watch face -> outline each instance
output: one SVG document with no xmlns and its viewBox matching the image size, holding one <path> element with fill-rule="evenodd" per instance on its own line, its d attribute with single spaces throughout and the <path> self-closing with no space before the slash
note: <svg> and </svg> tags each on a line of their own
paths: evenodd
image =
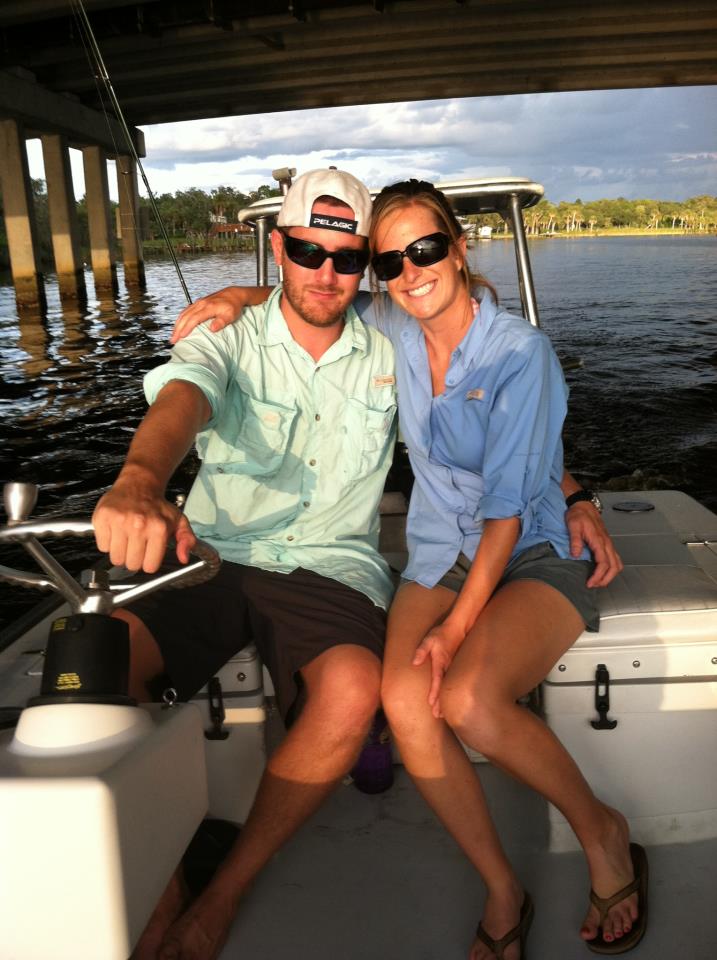
<svg viewBox="0 0 717 960">
<path fill-rule="evenodd" d="M 596 491 L 590 491 L 591 496 L 590 498 L 592 503 L 601 514 L 603 510 L 603 504 Z"/>
</svg>

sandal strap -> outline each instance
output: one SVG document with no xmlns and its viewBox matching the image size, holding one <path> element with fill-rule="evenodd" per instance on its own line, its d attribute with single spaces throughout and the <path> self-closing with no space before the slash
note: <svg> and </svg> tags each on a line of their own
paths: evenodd
<svg viewBox="0 0 717 960">
<path fill-rule="evenodd" d="M 640 884 L 640 877 L 635 877 L 630 883 L 609 898 L 605 898 L 599 897 L 591 888 L 590 895 L 590 899 L 592 903 L 597 909 L 600 915 L 599 926 L 602 926 L 607 915 L 610 909 L 620 902 L 638 891 Z"/>
<path fill-rule="evenodd" d="M 522 922 L 517 925 L 513 928 L 503 937 L 498 940 L 495 940 L 489 936 L 480 922 L 478 926 L 477 931 L 477 938 L 481 940 L 495 955 L 497 960 L 503 960 L 505 949 L 520 936 L 522 928 Z"/>
</svg>

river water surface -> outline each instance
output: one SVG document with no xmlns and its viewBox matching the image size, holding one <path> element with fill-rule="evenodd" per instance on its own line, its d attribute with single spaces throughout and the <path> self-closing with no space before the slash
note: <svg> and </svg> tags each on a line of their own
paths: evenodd
<svg viewBox="0 0 717 960">
<path fill-rule="evenodd" d="M 585 483 L 623 489 L 650 487 L 682 489 L 717 510 L 717 237 L 606 238 L 532 240 L 530 250 L 542 324 L 561 356 L 580 357 L 584 366 L 567 376 L 571 391 L 570 411 L 565 430 L 566 463 Z M 170 261 L 147 263 L 147 291 L 140 294 L 125 290 L 120 269 L 120 294 L 116 300 L 95 298 L 91 272 L 87 271 L 88 305 L 80 311 L 61 306 L 55 279 L 48 278 L 48 316 L 18 315 L 12 287 L 0 285 L 0 480 L 32 480 L 43 487 L 36 513 L 88 518 L 98 497 L 113 481 L 144 408 L 141 376 L 164 357 L 172 323 L 185 301 Z M 253 254 L 210 254 L 181 263 L 189 289 L 194 298 L 233 282 L 254 282 Z M 496 240 L 477 244 L 472 253 L 508 308 L 519 310 L 512 242 Z M 0 584 L 0 627 L 36 598 L 25 591 Z M 60 541 L 56 549 L 69 565 L 82 566 L 78 545 Z M 28 566 L 29 558 L 4 551 L 0 563 Z M 186 485 L 188 476 L 180 474 L 172 483 L 175 491 Z"/>
</svg>

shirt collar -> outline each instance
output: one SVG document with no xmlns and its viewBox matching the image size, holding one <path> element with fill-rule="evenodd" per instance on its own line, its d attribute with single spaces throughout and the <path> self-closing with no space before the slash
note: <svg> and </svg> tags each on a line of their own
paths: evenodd
<svg viewBox="0 0 717 960">
<path fill-rule="evenodd" d="M 288 328 L 280 306 L 282 286 L 278 285 L 271 293 L 267 302 L 263 325 L 258 341 L 263 345 L 269 346 L 281 343 L 292 344 L 294 340 Z M 368 331 L 351 304 L 348 306 L 345 316 L 345 321 L 341 336 L 331 349 L 338 348 L 338 352 L 343 355 L 355 348 L 364 354 L 368 352 Z"/>
</svg>

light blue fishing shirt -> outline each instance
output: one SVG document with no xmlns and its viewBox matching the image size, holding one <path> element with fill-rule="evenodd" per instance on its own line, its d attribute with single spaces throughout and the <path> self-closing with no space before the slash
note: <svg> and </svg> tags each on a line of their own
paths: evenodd
<svg viewBox="0 0 717 960">
<path fill-rule="evenodd" d="M 367 595 L 377 605 L 386 609 L 394 592 L 387 565 L 378 552 L 378 506 L 394 449 L 396 410 L 394 351 L 386 337 L 362 324 L 350 306 L 341 336 L 317 362 L 292 338 L 280 308 L 281 287 L 276 287 L 266 304 L 245 310 L 241 323 L 233 324 L 215 335 L 202 326 L 173 348 L 170 361 L 148 373 L 144 390 L 151 404 L 165 383 L 181 378 L 201 388 L 211 407 L 211 419 L 195 441 L 202 464 L 187 500 L 186 514 L 196 535 L 213 545 L 225 560 L 285 573 L 301 567 L 341 582 Z"/>
<path fill-rule="evenodd" d="M 549 541 L 561 558 L 570 558 L 564 498 L 559 485 L 563 473 L 562 428 L 567 409 L 567 389 L 560 365 L 547 336 L 524 320 L 497 307 L 490 293 L 484 290 L 480 308 L 464 338 L 453 352 L 445 379 L 445 392 L 433 398 L 426 342 L 419 324 L 384 295 L 377 308 L 368 294 L 359 294 L 354 304 L 363 320 L 385 333 L 395 346 L 400 424 L 415 478 L 407 522 L 409 561 L 403 576 L 432 588 L 452 566 L 461 552 L 473 560 L 486 519 L 519 517 L 521 531 L 512 557 L 540 542 Z M 585 549 L 581 558 L 590 558 Z"/>
</svg>

